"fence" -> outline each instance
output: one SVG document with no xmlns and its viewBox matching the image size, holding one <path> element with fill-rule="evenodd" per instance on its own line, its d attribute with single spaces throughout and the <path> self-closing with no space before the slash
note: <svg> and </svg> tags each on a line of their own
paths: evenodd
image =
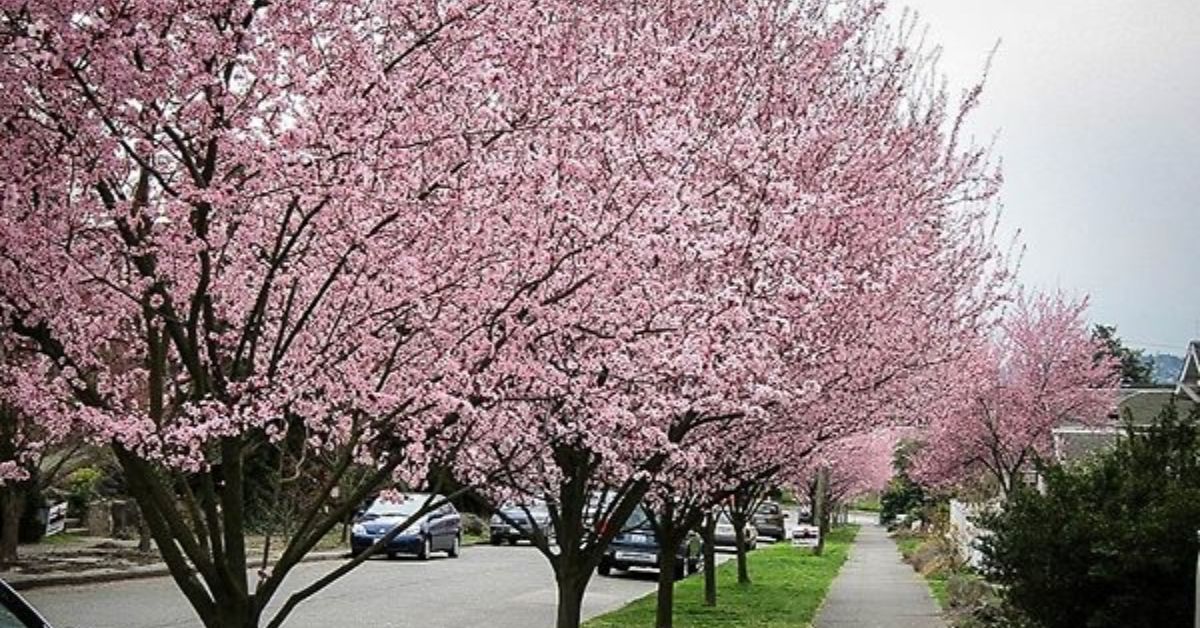
<svg viewBox="0 0 1200 628">
<path fill-rule="evenodd" d="M 995 506 L 994 504 L 978 504 L 968 503 L 957 500 L 951 500 L 949 509 L 950 515 L 948 535 L 956 547 L 960 555 L 969 566 L 977 568 L 982 565 L 983 556 L 978 543 L 980 539 L 986 535 L 987 531 L 975 524 L 976 517 L 980 514 Z"/>
</svg>

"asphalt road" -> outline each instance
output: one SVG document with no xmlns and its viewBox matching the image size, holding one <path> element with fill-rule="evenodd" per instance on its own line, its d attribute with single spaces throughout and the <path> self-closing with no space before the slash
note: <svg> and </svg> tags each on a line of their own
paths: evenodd
<svg viewBox="0 0 1200 628">
<path fill-rule="evenodd" d="M 544 557 L 535 549 L 524 545 L 516 547 L 473 546 L 464 548 L 460 559 L 446 559 L 439 554 L 427 563 L 411 559 L 372 559 L 296 609 L 285 625 L 291 628 L 377 627 L 466 628 L 534 628 L 553 625 L 556 601 L 553 573 Z M 188 604 L 168 577 L 76 587 L 29 590 L 26 596 L 56 628 L 193 628 L 201 625 Z M 655 573 L 649 571 L 592 578 L 584 603 L 585 618 L 608 612 L 655 589 Z M 334 568 L 338 562 L 303 563 L 291 574 L 284 588 L 290 593 Z M 719 562 L 731 556 L 718 555 Z"/>
</svg>

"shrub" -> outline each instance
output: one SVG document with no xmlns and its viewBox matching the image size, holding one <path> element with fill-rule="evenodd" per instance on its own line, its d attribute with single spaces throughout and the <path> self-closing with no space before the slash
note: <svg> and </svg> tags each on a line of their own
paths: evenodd
<svg viewBox="0 0 1200 628">
<path fill-rule="evenodd" d="M 464 534 L 472 536 L 484 536 L 489 530 L 489 528 L 487 520 L 475 514 L 468 512 L 460 512 L 461 527 Z"/>
<path fill-rule="evenodd" d="M 1005 588 L 1008 602 L 1046 628 L 1144 628 L 1191 625 L 1200 517 L 1200 435 L 1195 411 L 1190 418 L 1180 419 L 1173 407 L 1166 410 L 1153 427 L 1129 429 L 1115 449 L 1080 467 L 1044 469 L 1045 494 L 1028 489 L 1014 493 L 1003 511 L 986 517 L 984 523 L 992 532 L 982 544 L 989 576 Z"/>
<path fill-rule="evenodd" d="M 948 573 L 956 570 L 959 562 L 954 549 L 946 540 L 940 537 L 935 536 L 929 538 L 914 550 L 909 558 L 910 564 L 923 576 L 928 577 Z"/>
<path fill-rule="evenodd" d="M 910 443 L 901 443 L 894 454 L 893 465 L 896 473 L 880 496 L 880 522 L 891 527 L 901 515 L 910 516 L 926 504 L 926 495 L 924 489 L 912 479 L 908 473 L 917 445 Z"/>
<path fill-rule="evenodd" d="M 951 573 L 947 580 L 946 586 L 948 606 L 953 608 L 976 609 L 981 607 L 997 597 L 991 585 L 975 574 L 961 572 Z"/>
<path fill-rule="evenodd" d="M 1041 628 L 1026 616 L 999 597 L 993 596 L 985 599 L 967 613 L 956 618 L 953 623 L 954 628 Z"/>
<path fill-rule="evenodd" d="M 103 472 L 95 467 L 81 467 L 68 475 L 65 479 L 65 488 L 67 492 L 68 509 L 75 516 L 82 516 L 86 510 L 88 504 L 98 496 L 98 489 L 104 478 Z"/>
</svg>

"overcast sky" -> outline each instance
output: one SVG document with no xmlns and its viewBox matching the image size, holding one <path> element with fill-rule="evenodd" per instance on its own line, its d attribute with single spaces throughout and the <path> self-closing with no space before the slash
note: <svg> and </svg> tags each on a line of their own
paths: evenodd
<svg viewBox="0 0 1200 628">
<path fill-rule="evenodd" d="M 1003 226 L 1011 231 L 1019 228 L 1026 250 L 1020 275 L 1025 284 L 1090 295 L 1092 320 L 1116 325 L 1127 342 L 1150 350 L 1181 354 L 1189 339 L 1200 336 L 1200 280 L 1196 272 L 1200 241 L 1200 0 L 893 0 L 893 10 L 906 6 L 916 10 L 929 31 L 929 40 L 943 47 L 941 68 L 956 91 L 981 75 L 989 52 L 1000 41 L 981 106 L 970 128 L 985 143 L 995 134 L 1005 173 Z"/>
</svg>

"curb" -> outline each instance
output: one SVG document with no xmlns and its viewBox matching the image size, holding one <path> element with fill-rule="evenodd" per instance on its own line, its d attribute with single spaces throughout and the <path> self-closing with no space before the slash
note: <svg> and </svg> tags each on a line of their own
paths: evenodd
<svg viewBox="0 0 1200 628">
<path fill-rule="evenodd" d="M 20 577 L 10 580 L 2 578 L 12 589 L 20 591 L 43 588 L 87 585 L 170 576 L 170 571 L 165 565 L 160 564 L 123 571 L 114 571 L 96 570 L 89 572 Z M 320 552 L 305 556 L 299 563 L 327 561 L 341 559 L 349 555 L 345 552 Z"/>
</svg>

